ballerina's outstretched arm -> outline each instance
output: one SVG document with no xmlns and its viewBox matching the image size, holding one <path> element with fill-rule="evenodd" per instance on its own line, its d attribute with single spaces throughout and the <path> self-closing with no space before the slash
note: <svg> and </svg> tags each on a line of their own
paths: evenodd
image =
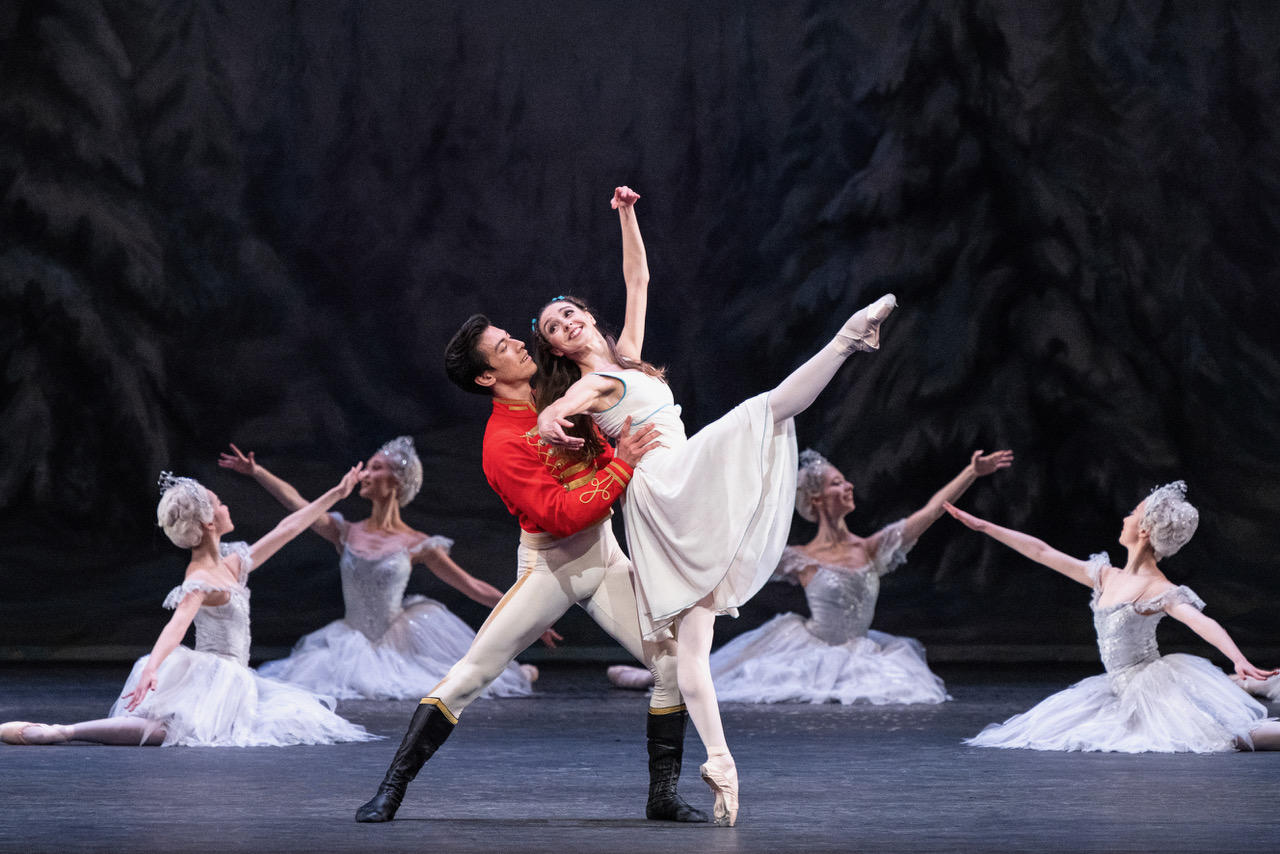
<svg viewBox="0 0 1280 854">
<path fill-rule="evenodd" d="M 552 445 L 574 449 L 583 447 L 584 439 L 566 434 L 566 428 L 573 426 L 570 417 L 583 413 L 600 410 L 606 408 L 606 399 L 617 394 L 622 385 L 618 379 L 598 374 L 587 374 L 572 384 L 561 397 L 547 406 L 539 413 L 537 421 L 540 439 Z"/>
<path fill-rule="evenodd" d="M 944 501 L 942 505 L 946 512 L 971 529 L 984 533 L 1023 555 L 1089 587 L 1094 585 L 1087 571 L 1088 563 L 1075 558 L 1051 547 L 1042 540 L 1021 532 L 994 524 L 959 509 L 949 502 Z"/>
<path fill-rule="evenodd" d="M 218 462 L 219 466 L 251 477 L 284 507 L 291 511 L 297 511 L 306 506 L 308 502 L 290 483 L 275 475 L 257 462 L 253 450 L 246 454 L 233 444 L 230 444 L 231 453 L 224 452 L 220 454 Z M 340 548 L 341 535 L 337 523 L 328 514 L 323 514 L 310 525 L 313 531 Z"/>
<path fill-rule="evenodd" d="M 1216 648 L 1232 662 L 1236 674 L 1241 677 L 1263 680 L 1277 674 L 1280 670 L 1264 670 L 1253 665 L 1244 655 L 1224 628 L 1214 619 L 1204 614 L 1197 608 L 1185 602 L 1180 602 L 1165 609 L 1167 614 L 1187 626 L 1208 643 Z"/>
<path fill-rule="evenodd" d="M 623 273 L 627 296 L 623 330 L 617 342 L 619 354 L 640 362 L 645 330 L 649 273 L 645 249 L 634 210 L 634 203 L 641 197 L 627 186 L 616 187 L 610 205 L 618 211 L 622 235 L 623 263 Z"/>
<path fill-rule="evenodd" d="M 129 698 L 126 707 L 129 712 L 135 710 L 157 683 L 157 672 L 160 665 L 175 648 L 181 643 L 196 615 L 209 593 L 201 590 L 192 590 L 185 595 L 175 609 L 173 614 L 160 634 L 152 649 L 133 691 L 123 696 Z"/>
<path fill-rule="evenodd" d="M 283 546 L 308 528 L 338 501 L 349 495 L 359 480 L 364 467 L 362 462 L 352 467 L 343 477 L 340 482 L 313 501 L 285 517 L 269 532 L 250 546 L 251 570 L 260 566 Z M 233 556 L 230 560 L 239 560 Z"/>
<path fill-rule="evenodd" d="M 987 454 L 979 450 L 973 452 L 969 463 L 957 476 L 931 497 L 924 506 L 906 518 L 903 539 L 907 543 L 914 543 L 944 512 L 944 504 L 953 503 L 979 478 L 1011 466 L 1015 457 L 1011 450 L 1002 450 Z M 876 552 L 878 544 L 874 541 L 871 545 L 872 554 Z M 873 540 L 882 535 L 876 534 Z"/>
</svg>

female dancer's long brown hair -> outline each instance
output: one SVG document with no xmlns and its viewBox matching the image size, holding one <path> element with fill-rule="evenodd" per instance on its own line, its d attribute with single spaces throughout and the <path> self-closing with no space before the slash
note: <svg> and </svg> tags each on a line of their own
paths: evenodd
<svg viewBox="0 0 1280 854">
<path fill-rule="evenodd" d="M 540 411 L 564 395 L 568 388 L 582 376 L 580 367 L 568 357 L 554 354 L 551 345 L 542 334 L 538 325 L 538 319 L 547 306 L 562 301 L 570 302 L 580 310 L 599 317 L 581 298 L 565 295 L 555 297 L 540 308 L 533 321 L 532 336 L 533 352 L 538 371 L 533 379 L 535 407 Z M 590 459 L 604 450 L 604 440 L 587 412 L 571 417 L 572 426 L 565 432 L 584 440 L 584 446 L 576 451 L 563 451 L 574 460 Z M 614 337 L 599 326 L 613 362 L 626 369 L 640 370 L 665 382 L 665 368 L 659 368 L 641 360 L 633 360 L 619 353 Z"/>
</svg>

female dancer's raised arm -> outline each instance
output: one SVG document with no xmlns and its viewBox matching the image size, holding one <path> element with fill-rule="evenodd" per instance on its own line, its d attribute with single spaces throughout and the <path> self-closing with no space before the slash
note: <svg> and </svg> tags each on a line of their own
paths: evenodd
<svg viewBox="0 0 1280 854">
<path fill-rule="evenodd" d="M 987 454 L 980 450 L 972 452 L 970 463 L 957 476 L 931 497 L 924 506 L 906 518 L 903 534 L 903 542 L 914 543 L 944 512 L 944 505 L 958 500 L 977 479 L 1013 465 L 1014 455 L 1011 450 L 1002 450 Z M 872 552 L 875 552 L 877 534 L 872 540 Z"/>
<path fill-rule="evenodd" d="M 623 260 L 623 272 L 627 295 L 623 330 L 617 342 L 618 351 L 628 358 L 639 361 L 641 357 L 647 307 L 647 290 L 650 278 L 646 254 L 633 204 L 641 197 L 629 187 L 622 186 L 615 189 L 611 205 L 619 214 L 622 236 Z"/>
<path fill-rule="evenodd" d="M 364 468 L 364 463 L 357 463 L 343 477 L 341 481 L 318 498 L 287 516 L 268 533 L 250 546 L 251 564 L 250 570 L 258 567 L 282 547 L 320 519 L 338 501 L 348 496 L 359 481 Z"/>
<path fill-rule="evenodd" d="M 1206 615 L 1191 604 L 1179 603 L 1165 609 L 1166 613 L 1187 626 L 1208 643 L 1216 648 L 1232 662 L 1235 672 L 1239 677 L 1264 680 L 1277 674 L 1278 670 L 1264 670 L 1252 664 L 1241 651 L 1225 629 L 1214 619 Z"/>
<path fill-rule="evenodd" d="M 252 478 L 283 506 L 290 511 L 296 511 L 306 506 L 308 502 L 293 485 L 279 477 L 257 462 L 253 451 L 244 454 L 235 444 L 230 444 L 231 453 L 224 452 L 220 454 L 218 465 Z M 328 541 L 337 545 L 340 541 L 340 533 L 336 521 L 327 514 L 321 514 L 311 525 L 311 529 Z"/>
<path fill-rule="evenodd" d="M 1030 535 L 989 522 L 959 509 L 945 500 L 942 505 L 946 512 L 971 529 L 987 535 L 1025 556 L 1054 570 L 1082 584 L 1092 587 L 1093 582 L 1087 571 L 1088 563 L 1053 548 L 1043 541 Z"/>
</svg>

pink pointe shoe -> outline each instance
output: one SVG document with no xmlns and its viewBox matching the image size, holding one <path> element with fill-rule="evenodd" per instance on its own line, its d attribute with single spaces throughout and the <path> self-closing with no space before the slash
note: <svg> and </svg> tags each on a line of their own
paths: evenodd
<svg viewBox="0 0 1280 854">
<path fill-rule="evenodd" d="M 896 306 L 896 297 L 892 294 L 886 294 L 874 302 L 858 311 L 848 319 L 836 337 L 843 347 L 846 355 L 856 351 L 873 351 L 879 349 L 879 327 Z"/>
<path fill-rule="evenodd" d="M 524 663 L 519 664 L 519 668 L 522 673 L 530 683 L 536 682 L 540 675 L 539 669 L 535 665 Z"/>
<path fill-rule="evenodd" d="M 16 745 L 35 745 L 57 743 L 69 740 L 69 733 L 65 732 L 68 728 L 62 726 L 22 721 L 11 721 L 0 725 L 0 742 Z M 36 728 L 38 732 L 28 737 L 24 731 L 30 728 Z"/>
<path fill-rule="evenodd" d="M 611 684 L 619 688 L 633 690 L 646 690 L 653 686 L 654 679 L 652 674 L 645 668 L 622 665 L 615 665 L 607 668 L 607 677 Z"/>
<path fill-rule="evenodd" d="M 700 768 L 700 777 L 711 789 L 715 796 L 713 811 L 713 823 L 718 826 L 735 826 L 738 810 L 738 781 L 735 763 L 731 755 L 726 752 L 709 758 Z"/>
</svg>

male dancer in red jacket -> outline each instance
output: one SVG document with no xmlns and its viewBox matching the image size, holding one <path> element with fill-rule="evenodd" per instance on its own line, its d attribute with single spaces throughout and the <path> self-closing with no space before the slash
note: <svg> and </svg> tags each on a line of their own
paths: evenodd
<svg viewBox="0 0 1280 854">
<path fill-rule="evenodd" d="M 521 523 L 517 581 L 494 608 L 465 655 L 417 707 L 404 738 L 375 796 L 356 811 L 357 822 L 391 821 L 403 798 L 408 784 L 453 730 L 462 711 L 527 647 L 577 602 L 613 637 L 653 672 L 655 681 L 647 720 L 650 784 L 646 817 L 687 822 L 707 821 L 707 815 L 686 803 L 677 793 L 687 716 L 677 684 L 675 641 L 649 642 L 641 636 L 630 564 L 617 543 L 609 523 L 611 508 L 631 479 L 634 464 L 659 440 L 649 426 L 629 435 L 629 421 L 618 441 L 618 454 L 608 450 L 588 462 L 571 462 L 538 440 L 530 381 L 537 368 L 523 345 L 479 314 L 465 321 L 445 350 L 446 374 L 462 390 L 493 396 L 493 408 L 484 437 L 481 465 L 490 484 Z"/>
</svg>

